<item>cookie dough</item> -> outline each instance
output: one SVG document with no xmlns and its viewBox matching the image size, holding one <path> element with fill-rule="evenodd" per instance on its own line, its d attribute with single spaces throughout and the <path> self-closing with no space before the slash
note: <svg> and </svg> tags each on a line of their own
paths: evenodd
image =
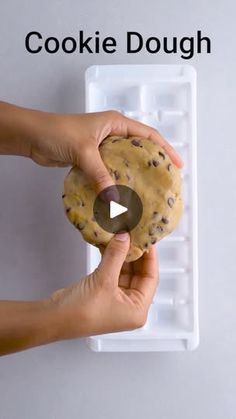
<svg viewBox="0 0 236 419">
<path fill-rule="evenodd" d="M 101 143 L 99 150 L 104 163 L 116 184 L 126 185 L 135 190 L 143 202 L 143 213 L 140 222 L 130 233 L 131 240 L 129 252 L 126 259 L 127 262 L 136 260 L 155 243 L 173 231 L 182 215 L 183 207 L 181 192 L 181 181 L 179 169 L 173 164 L 163 148 L 153 141 L 146 138 L 110 136 Z M 91 244 L 97 246 L 102 252 L 114 234 L 105 231 L 98 225 L 93 215 L 93 205 L 97 194 L 84 173 L 79 168 L 74 167 L 65 178 L 63 200 L 66 214 L 70 221 L 82 234 L 84 239 Z"/>
</svg>

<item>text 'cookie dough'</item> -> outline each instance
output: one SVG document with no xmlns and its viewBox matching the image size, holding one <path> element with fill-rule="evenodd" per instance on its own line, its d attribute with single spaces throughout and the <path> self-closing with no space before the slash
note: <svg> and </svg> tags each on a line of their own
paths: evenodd
<svg viewBox="0 0 236 419">
<path fill-rule="evenodd" d="M 125 261 L 129 262 L 136 260 L 155 243 L 173 231 L 177 224 L 183 211 L 183 206 L 181 194 L 181 181 L 179 169 L 173 164 L 163 148 L 153 141 L 146 138 L 109 136 L 101 144 L 99 149 L 103 162 L 117 185 L 125 185 L 134 190 L 141 199 L 143 207 L 142 217 L 137 225 L 130 232 L 130 249 Z M 93 207 L 97 194 L 84 173 L 78 168 L 74 166 L 65 178 L 63 200 L 66 214 L 70 221 L 82 234 L 86 241 L 98 247 L 102 252 L 114 234 L 106 231 L 97 223 L 93 213 Z"/>
</svg>

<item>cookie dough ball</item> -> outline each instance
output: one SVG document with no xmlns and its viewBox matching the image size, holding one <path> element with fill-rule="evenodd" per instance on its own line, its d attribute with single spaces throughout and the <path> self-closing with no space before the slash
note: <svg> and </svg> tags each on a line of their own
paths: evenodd
<svg viewBox="0 0 236 419">
<path fill-rule="evenodd" d="M 126 259 L 127 262 L 136 260 L 155 243 L 173 231 L 182 215 L 183 207 L 181 193 L 181 181 L 179 169 L 173 164 L 163 148 L 153 141 L 146 138 L 110 136 L 101 143 L 99 150 L 104 163 L 116 184 L 125 185 L 133 189 L 139 196 L 143 205 L 143 213 L 140 222 L 130 233 L 131 242 L 129 252 Z M 91 244 L 97 246 L 102 252 L 114 234 L 104 231 L 97 223 L 93 214 L 93 206 L 97 194 L 84 173 L 79 168 L 73 167 L 65 179 L 63 199 L 66 214 L 70 221 L 82 234 L 84 239 Z"/>
</svg>

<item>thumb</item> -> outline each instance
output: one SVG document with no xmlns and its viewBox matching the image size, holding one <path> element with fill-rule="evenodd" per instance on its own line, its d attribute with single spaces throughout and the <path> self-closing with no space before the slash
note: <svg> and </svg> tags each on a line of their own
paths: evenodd
<svg viewBox="0 0 236 419">
<path fill-rule="evenodd" d="M 124 233 L 118 233 L 111 239 L 104 252 L 99 267 L 99 271 L 101 274 L 101 280 L 103 281 L 110 282 L 116 285 L 118 285 L 119 278 L 120 272 L 127 255 L 129 249 L 130 241 L 130 235 L 126 232 Z"/>
<path fill-rule="evenodd" d="M 103 162 L 100 154 L 97 148 L 89 148 L 84 153 L 80 162 L 79 166 L 84 172 L 88 177 L 93 185 L 95 190 L 99 193 L 104 189 L 115 184 L 114 180 L 113 180 Z"/>
</svg>

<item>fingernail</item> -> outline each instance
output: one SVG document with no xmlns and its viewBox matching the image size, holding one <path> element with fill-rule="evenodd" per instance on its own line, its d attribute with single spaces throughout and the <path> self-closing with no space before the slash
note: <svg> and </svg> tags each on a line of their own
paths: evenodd
<svg viewBox="0 0 236 419">
<path fill-rule="evenodd" d="M 111 201 L 119 202 L 119 198 L 120 198 L 118 190 L 115 186 L 112 186 L 107 188 L 103 191 L 102 192 L 101 196 L 104 201 L 104 202 L 109 203 Z"/>
<path fill-rule="evenodd" d="M 128 239 L 129 234 L 126 232 L 122 233 L 119 233 L 115 235 L 115 239 L 119 241 L 127 241 Z"/>
</svg>

